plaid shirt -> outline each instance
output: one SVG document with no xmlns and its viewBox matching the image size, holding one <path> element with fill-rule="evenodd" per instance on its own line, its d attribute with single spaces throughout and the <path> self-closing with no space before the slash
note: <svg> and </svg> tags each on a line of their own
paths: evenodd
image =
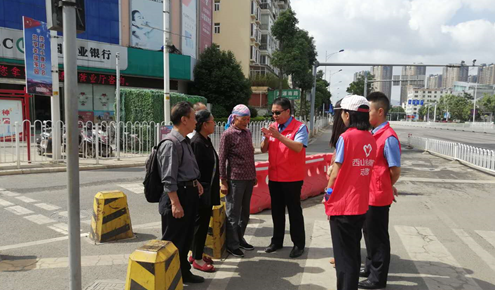
<svg viewBox="0 0 495 290">
<path fill-rule="evenodd" d="M 256 177 L 256 173 L 254 157 L 254 148 L 252 142 L 252 135 L 249 129 L 243 130 L 239 129 L 234 126 L 232 126 L 222 134 L 219 151 L 220 171 L 220 178 L 227 180 L 254 180 Z"/>
</svg>

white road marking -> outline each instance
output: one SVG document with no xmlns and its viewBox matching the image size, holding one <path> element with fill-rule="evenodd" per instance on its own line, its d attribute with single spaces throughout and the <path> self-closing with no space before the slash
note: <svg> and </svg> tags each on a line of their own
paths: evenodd
<svg viewBox="0 0 495 290">
<path fill-rule="evenodd" d="M 33 204 L 36 206 L 40 208 L 44 209 L 48 211 L 52 211 L 60 209 L 60 207 L 46 203 L 40 203 L 36 204 Z"/>
<path fill-rule="evenodd" d="M 331 247 L 332 243 L 331 239 L 329 221 L 316 220 L 314 223 L 310 246 L 309 245 L 305 268 L 310 268 L 314 270 L 310 271 L 304 271 L 299 289 L 311 289 L 316 286 L 318 288 L 326 289 L 330 286 L 336 285 L 336 273 L 334 267 L 329 263 L 330 257 L 334 256 Z"/>
<path fill-rule="evenodd" d="M 1 191 L 0 193 L 5 196 L 12 197 L 19 196 L 20 194 L 8 191 Z"/>
<path fill-rule="evenodd" d="M 17 215 L 22 215 L 34 213 L 34 212 L 30 210 L 20 206 L 14 206 L 5 208 L 7 210 Z"/>
<path fill-rule="evenodd" d="M 489 243 L 495 248 L 495 232 L 493 231 L 486 231 L 476 230 L 478 231 L 474 231 Z"/>
<path fill-rule="evenodd" d="M 36 215 L 24 216 L 24 218 L 33 222 L 41 225 L 42 224 L 55 223 L 56 221 L 45 216 L 40 214 Z"/>
<path fill-rule="evenodd" d="M 442 183 L 456 183 L 465 184 L 495 184 L 495 180 L 470 180 L 450 179 L 443 179 L 427 178 L 407 177 L 401 177 L 398 182 L 403 182 L 407 181 L 412 182 L 421 182 Z"/>
<path fill-rule="evenodd" d="M 489 252 L 484 249 L 471 237 L 463 230 L 461 229 L 453 229 L 454 233 L 474 252 L 494 271 L 495 271 L 495 259 Z"/>
<path fill-rule="evenodd" d="M 0 246 L 0 251 L 2 251 L 14 249 L 24 248 L 28 247 L 41 245 L 55 242 L 68 240 L 68 236 L 64 236 L 62 237 L 52 238 L 50 239 L 40 240 L 29 242 L 16 244 L 3 246 Z M 86 232 L 85 234 L 81 234 L 81 237 L 87 237 L 88 235 Z"/>
<path fill-rule="evenodd" d="M 150 223 L 149 223 L 138 225 L 131 227 L 134 229 L 146 229 L 157 228 L 161 228 L 161 222 L 152 222 Z"/>
<path fill-rule="evenodd" d="M 422 277 L 429 290 L 438 289 L 459 289 L 482 290 L 473 279 L 469 277 L 463 268 L 459 264 L 451 254 L 436 237 L 429 228 L 421 227 L 399 226 L 394 226 L 400 238 L 412 261 L 414 261 L 419 273 L 427 273 L 449 277 L 448 279 L 433 277 Z"/>
<path fill-rule="evenodd" d="M 68 225 L 64 223 L 58 223 L 47 227 L 55 231 L 64 235 L 68 235 Z"/>
<path fill-rule="evenodd" d="M 69 261 L 68 257 L 60 257 L 56 258 L 27 259 L 23 260 L 0 260 L 0 272 L 12 271 L 35 270 L 44 269 L 67 268 L 69 265 Z M 81 266 L 85 267 L 92 266 L 101 266 L 124 265 L 128 264 L 130 254 L 118 254 L 114 255 L 88 256 L 81 257 Z"/>
<path fill-rule="evenodd" d="M 10 206 L 14 205 L 14 204 L 5 200 L 1 199 L 0 200 L 0 206 Z"/>
<path fill-rule="evenodd" d="M 123 184 L 117 184 L 117 186 L 119 186 L 132 192 L 138 194 L 143 194 L 144 192 L 144 185 L 141 183 L 127 183 Z"/>
<path fill-rule="evenodd" d="M 37 202 L 38 201 L 25 196 L 16 196 L 18 197 L 14 197 L 17 199 L 27 203 Z"/>
</svg>

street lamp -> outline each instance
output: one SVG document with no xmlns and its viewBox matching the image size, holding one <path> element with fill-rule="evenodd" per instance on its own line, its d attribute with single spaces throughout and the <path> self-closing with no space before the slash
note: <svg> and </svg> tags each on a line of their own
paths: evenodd
<svg viewBox="0 0 495 290">
<path fill-rule="evenodd" d="M 343 49 L 339 50 L 339 51 L 328 54 L 326 50 L 326 54 L 325 57 L 325 61 L 326 63 L 329 57 L 338 53 L 344 52 L 344 49 Z M 326 76 L 326 66 L 325 68 L 325 78 Z"/>
</svg>

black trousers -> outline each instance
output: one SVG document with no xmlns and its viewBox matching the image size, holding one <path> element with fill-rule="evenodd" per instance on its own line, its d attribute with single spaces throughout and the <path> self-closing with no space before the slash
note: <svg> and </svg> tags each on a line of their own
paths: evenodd
<svg viewBox="0 0 495 290">
<path fill-rule="evenodd" d="M 364 225 L 363 230 L 367 251 L 367 255 L 365 265 L 366 271 L 370 273 L 368 279 L 372 282 L 377 283 L 382 286 L 386 286 L 389 269 L 391 251 L 389 234 L 388 230 L 389 218 L 389 212 L 390 206 L 384 206 L 380 207 L 374 206 L 369 206 Z"/>
<path fill-rule="evenodd" d="M 339 216 L 330 216 L 330 224 L 336 270 L 337 282 L 337 290 L 357 290 L 358 288 L 360 265 L 361 265 L 360 242 L 362 235 L 361 231 L 365 220 L 365 214 L 361 215 Z"/>
<path fill-rule="evenodd" d="M 172 241 L 178 249 L 179 253 L 181 270 L 183 277 L 190 275 L 191 266 L 187 260 L 188 253 L 191 247 L 194 233 L 194 229 L 199 197 L 198 194 L 198 189 L 195 187 L 189 187 L 179 186 L 177 193 L 181 205 L 184 211 L 184 216 L 181 218 L 173 218 L 170 200 L 167 200 L 161 216 L 162 222 L 162 240 Z"/>
<path fill-rule="evenodd" d="M 195 221 L 194 238 L 192 245 L 192 254 L 193 258 L 197 260 L 201 260 L 202 258 L 206 240 L 208 232 L 210 219 L 212 214 L 212 207 L 211 202 L 204 200 L 202 195 L 199 202 L 198 210 Z"/>
<path fill-rule="evenodd" d="M 291 182 L 279 182 L 269 181 L 269 188 L 271 199 L 271 211 L 273 223 L 273 235 L 271 243 L 281 247 L 283 244 L 285 233 L 285 208 L 287 207 L 289 215 L 291 239 L 295 246 L 301 248 L 305 248 L 305 232 L 304 219 L 301 204 L 301 192 L 303 181 Z"/>
</svg>

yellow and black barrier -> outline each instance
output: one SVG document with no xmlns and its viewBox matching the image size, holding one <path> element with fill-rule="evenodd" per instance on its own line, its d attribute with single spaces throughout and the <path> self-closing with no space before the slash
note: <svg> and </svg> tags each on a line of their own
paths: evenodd
<svg viewBox="0 0 495 290">
<path fill-rule="evenodd" d="M 135 251 L 130 255 L 127 274 L 125 290 L 183 290 L 183 284 L 180 266 L 180 262 L 178 250 L 172 242 L 159 240 L 152 240 L 147 243 Z"/>
<path fill-rule="evenodd" d="M 131 221 L 127 203 L 127 197 L 122 191 L 104 191 L 96 194 L 94 199 L 93 212 L 91 222 L 91 229 L 89 237 L 96 242 L 105 242 L 129 238 L 134 236 L 132 229 Z"/>
<path fill-rule="evenodd" d="M 222 258 L 226 251 L 226 223 L 225 202 L 222 202 L 221 205 L 213 207 L 213 211 L 209 226 L 208 233 L 204 249 L 204 254 L 213 258 L 218 259 Z"/>
</svg>

